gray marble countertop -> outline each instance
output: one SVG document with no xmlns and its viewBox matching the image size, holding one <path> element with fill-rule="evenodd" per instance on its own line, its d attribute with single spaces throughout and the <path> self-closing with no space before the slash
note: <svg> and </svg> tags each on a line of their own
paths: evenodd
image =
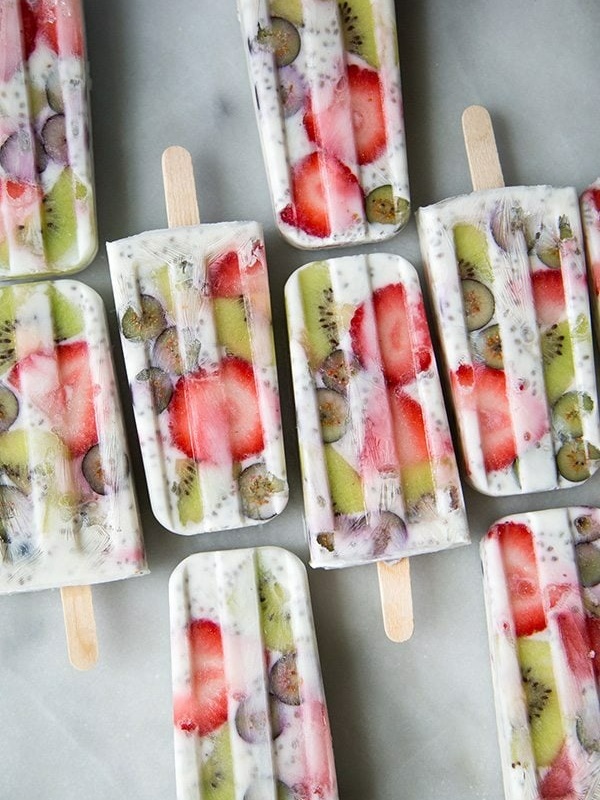
<svg viewBox="0 0 600 800">
<path fill-rule="evenodd" d="M 86 0 L 100 240 L 97 260 L 77 277 L 99 291 L 107 305 L 136 476 L 151 575 L 93 589 L 100 647 L 100 662 L 90 673 L 77 673 L 67 663 L 59 591 L 0 597 L 0 798 L 14 800 L 167 800 L 175 797 L 172 747 L 167 579 L 184 556 L 200 550 L 269 544 L 286 546 L 306 561 L 299 470 L 283 304 L 283 284 L 294 268 L 323 254 L 295 251 L 277 233 L 272 216 L 234 0 Z M 291 494 L 286 512 L 261 528 L 181 538 L 162 529 L 150 512 L 118 338 L 103 242 L 166 225 L 159 158 L 165 146 L 178 143 L 192 151 L 203 221 L 256 219 L 265 225 Z M 579 489 L 523 498 L 487 499 L 465 488 L 473 545 L 412 560 L 415 636 L 402 646 L 386 640 L 382 627 L 375 567 L 308 572 L 334 739 L 340 799 L 354 800 L 501 800 L 503 796 L 488 659 L 478 542 L 490 523 L 506 513 L 550 506 L 599 502 L 600 474 Z M 600 171 L 600 4 L 595 0 L 396 0 L 412 195 L 415 208 L 471 189 L 459 118 L 465 106 L 485 104 L 492 113 L 506 184 L 546 183 L 584 188 Z M 423 269 L 413 220 L 406 229 L 380 249 L 401 254 Z"/>
</svg>

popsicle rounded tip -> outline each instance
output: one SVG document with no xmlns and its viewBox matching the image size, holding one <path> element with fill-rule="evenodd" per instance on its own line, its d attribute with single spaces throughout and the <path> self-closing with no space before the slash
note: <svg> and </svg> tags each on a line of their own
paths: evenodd
<svg viewBox="0 0 600 800">
<path fill-rule="evenodd" d="M 473 104 L 464 109 L 462 116 L 462 121 L 463 125 L 477 123 L 482 124 L 487 122 L 491 126 L 491 117 L 488 110 L 484 106 Z"/>
</svg>

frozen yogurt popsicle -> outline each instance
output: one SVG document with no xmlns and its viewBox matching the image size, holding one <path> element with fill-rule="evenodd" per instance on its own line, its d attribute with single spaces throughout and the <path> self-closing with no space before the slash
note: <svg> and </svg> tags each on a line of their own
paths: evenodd
<svg viewBox="0 0 600 800">
<path fill-rule="evenodd" d="M 205 800 L 210 797 L 227 797 L 253 800 L 338 799 L 330 731 L 320 670 L 305 568 L 293 554 L 276 547 L 195 554 L 181 563 L 170 578 L 170 593 L 177 800 Z"/>
<path fill-rule="evenodd" d="M 380 561 L 393 561 L 408 555 L 438 550 L 468 542 L 468 532 L 457 468 L 417 274 L 408 262 L 396 255 L 376 254 L 317 261 L 301 267 L 289 278 L 285 292 L 307 528 L 312 566 L 337 567 Z"/>
<path fill-rule="evenodd" d="M 572 486 L 588 478 L 600 462 L 600 425 L 581 226 L 575 190 L 544 186 L 496 188 L 487 188 L 418 210 L 420 240 L 457 420 L 467 476 L 477 490 L 493 495 L 525 493 Z"/>
<path fill-rule="evenodd" d="M 35 276 L 67 274 L 85 268 L 94 257 L 97 247 L 93 177 L 88 106 L 88 87 L 82 0 L 0 0 L 0 280 Z"/>
<path fill-rule="evenodd" d="M 588 261 L 588 272 L 593 293 L 592 300 L 592 313 L 595 317 L 597 331 L 600 338 L 600 178 L 585 190 L 580 200 L 584 236 Z"/>
<path fill-rule="evenodd" d="M 598 690 L 600 671 L 600 509 L 585 507 L 571 507 L 513 515 L 497 522 L 482 541 L 485 593 L 498 728 L 506 800 L 524 800 L 596 798 L 600 789 L 600 710 Z"/>
<path fill-rule="evenodd" d="M 145 233 L 107 244 L 117 314 L 152 507 L 157 519 L 167 528 L 182 535 L 255 525 L 281 512 L 288 499 L 271 320 L 267 270 L 261 226 L 254 222 L 196 224 Z M 190 155 L 180 148 L 170 148 L 165 155 L 183 156 L 185 173 L 195 198 Z"/>
<path fill-rule="evenodd" d="M 394 0 L 359 0 L 347 3 L 336 0 L 238 0 L 238 9 L 246 47 L 258 125 L 276 221 L 281 232 L 295 247 L 316 248 L 381 241 L 395 235 L 408 219 L 410 208 Z"/>
<path fill-rule="evenodd" d="M 114 374 L 103 304 L 97 293 L 75 280 L 55 281 L 0 287 L 0 551 L 0 594 L 56 587 L 77 587 L 138 575 L 147 571 Z"/>
</svg>

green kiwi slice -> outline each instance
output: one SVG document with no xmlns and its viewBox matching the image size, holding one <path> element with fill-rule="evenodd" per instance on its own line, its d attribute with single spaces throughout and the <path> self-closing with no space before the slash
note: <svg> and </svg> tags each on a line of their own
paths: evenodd
<svg viewBox="0 0 600 800">
<path fill-rule="evenodd" d="M 282 17 L 288 20 L 297 26 L 303 25 L 303 15 L 302 0 L 269 0 L 268 4 L 270 17 Z"/>
<path fill-rule="evenodd" d="M 329 443 L 335 442 L 342 438 L 346 431 L 349 419 L 349 409 L 348 402 L 342 394 L 332 389 L 324 388 L 318 388 L 316 392 L 320 419 L 321 435 L 324 442 Z"/>
<path fill-rule="evenodd" d="M 244 515 L 252 519 L 263 520 L 272 518 L 276 513 L 272 503 L 274 496 L 286 489 L 286 483 L 268 471 L 264 463 L 259 462 L 249 466 L 242 471 L 238 479 L 242 510 Z"/>
<path fill-rule="evenodd" d="M 259 555 L 258 572 L 258 594 L 260 606 L 260 614 L 265 648 L 282 653 L 289 653 L 293 651 L 295 646 L 289 606 L 289 596 L 287 591 L 277 580 L 271 571 L 265 568 L 261 562 Z"/>
<path fill-rule="evenodd" d="M 199 780 L 202 800 L 233 800 L 236 796 L 235 775 L 234 770 L 229 727 L 226 723 L 211 737 L 213 746 L 209 754 L 203 761 L 200 768 Z"/>
<path fill-rule="evenodd" d="M 257 35 L 257 43 L 273 53 L 278 67 L 288 66 L 296 59 L 300 51 L 301 39 L 297 28 L 289 20 L 282 17 L 272 16 L 268 27 L 259 27 Z"/>
<path fill-rule="evenodd" d="M 0 556 L 14 562 L 29 555 L 34 548 L 31 521 L 33 511 L 28 497 L 20 489 L 10 486 L 0 485 Z"/>
<path fill-rule="evenodd" d="M 582 414 L 592 412 L 595 404 L 589 394 L 585 392 L 575 391 L 569 391 L 562 395 L 554 404 L 552 408 L 552 418 L 554 427 L 560 436 L 567 438 L 577 438 L 583 436 Z"/>
<path fill-rule="evenodd" d="M 379 69 L 380 65 L 375 30 L 375 22 L 371 0 L 338 0 L 338 6 L 341 26 L 345 48 L 349 52 L 359 56 L 375 69 Z"/>
<path fill-rule="evenodd" d="M 121 320 L 121 328 L 124 338 L 136 342 L 145 342 L 156 338 L 166 327 L 166 320 L 165 313 L 161 304 L 156 298 L 150 295 L 142 294 L 140 298 L 140 312 L 129 306 L 125 311 Z"/>
<path fill-rule="evenodd" d="M 546 392 L 550 405 L 554 404 L 571 386 L 575 373 L 574 366 L 572 340 L 568 321 L 565 320 L 549 327 L 541 335 L 541 346 Z"/>
<path fill-rule="evenodd" d="M 466 278 L 461 281 L 461 285 L 463 300 L 463 305 L 466 319 L 467 331 L 473 331 L 482 328 L 489 323 L 494 314 L 495 306 L 495 302 L 492 292 L 481 282 L 470 278 Z"/>
<path fill-rule="evenodd" d="M 583 542 L 576 545 L 575 550 L 580 580 L 584 587 L 591 587 L 600 583 L 600 551 L 593 542 Z"/>
<path fill-rule="evenodd" d="M 19 403 L 17 397 L 7 386 L 0 384 L 0 432 L 6 431 L 10 428 L 17 418 L 19 411 Z"/>
<path fill-rule="evenodd" d="M 16 360 L 15 317 L 15 305 L 14 294 L 12 288 L 8 287 L 0 290 L 0 375 L 12 367 Z"/>
<path fill-rule="evenodd" d="M 339 349 L 332 352 L 324 361 L 319 370 L 322 379 L 325 386 L 340 393 L 345 394 L 351 377 L 356 374 L 359 368 L 359 364 L 355 358 L 349 360 L 343 350 Z"/>
<path fill-rule="evenodd" d="M 156 414 L 159 414 L 167 408 L 170 402 L 173 392 L 173 386 L 169 375 L 163 370 L 157 367 L 151 367 L 140 371 L 135 377 L 135 380 L 141 382 L 147 382 L 151 393 L 153 407 Z"/>
<path fill-rule="evenodd" d="M 407 221 L 410 211 L 410 204 L 408 200 L 399 196 L 395 196 L 392 185 L 388 184 L 377 187 L 369 192 L 366 198 L 365 205 L 367 220 L 371 223 L 377 223 L 389 225 L 402 225 Z"/>
<path fill-rule="evenodd" d="M 469 278 L 490 283 L 494 280 L 489 254 L 486 233 L 475 225 L 467 223 L 455 224 L 453 231 L 455 255 L 458 264 L 460 277 L 464 279 Z"/>
<path fill-rule="evenodd" d="M 56 341 L 61 341 L 66 340 L 81 333 L 84 329 L 84 322 L 82 310 L 79 306 L 70 300 L 59 290 L 52 284 L 48 284 L 48 296 L 50 303 L 54 327 L 54 337 Z"/>
<path fill-rule="evenodd" d="M 600 459 L 600 451 L 595 447 L 581 438 L 576 438 L 568 441 L 563 444 L 556 455 L 557 466 L 560 473 L 564 478 L 572 482 L 581 482 L 590 477 L 590 461 Z"/>
<path fill-rule="evenodd" d="M 503 369 L 504 364 L 503 359 L 502 343 L 499 326 L 498 324 L 494 324 L 477 333 L 474 342 L 474 348 L 477 354 L 483 359 L 487 366 L 497 369 Z"/>
<path fill-rule="evenodd" d="M 325 444 L 323 449 L 328 477 L 330 493 L 334 510 L 337 514 L 347 514 L 364 513 L 365 505 L 362 485 L 360 476 L 348 462 L 329 444 Z"/>
<path fill-rule="evenodd" d="M 177 459 L 175 469 L 178 481 L 173 484 L 172 489 L 177 498 L 177 508 L 181 524 L 198 523 L 203 520 L 203 506 L 202 497 L 198 474 L 198 467 L 194 461 L 186 459 Z"/>
<path fill-rule="evenodd" d="M 249 328 L 246 313 L 244 297 L 236 297 L 214 298 L 212 302 L 218 343 L 229 353 L 235 355 L 248 361 L 252 361 L 253 355 Z"/>
<path fill-rule="evenodd" d="M 42 199 L 42 232 L 47 261 L 51 265 L 61 261 L 64 257 L 77 243 L 77 221 L 75 205 L 76 199 L 80 198 L 85 191 L 85 187 L 78 181 L 69 167 L 65 167 L 50 190 Z"/>
<path fill-rule="evenodd" d="M 336 309 L 327 262 L 315 262 L 301 269 L 298 273 L 299 290 L 301 294 L 305 328 L 306 347 L 311 365 L 318 368 L 332 351 L 339 349 L 339 338 Z"/>
</svg>

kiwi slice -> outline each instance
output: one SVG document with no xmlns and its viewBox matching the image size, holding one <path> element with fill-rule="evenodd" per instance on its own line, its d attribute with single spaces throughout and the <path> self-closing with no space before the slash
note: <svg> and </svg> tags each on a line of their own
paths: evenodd
<svg viewBox="0 0 600 800">
<path fill-rule="evenodd" d="M 575 519 L 574 523 L 578 536 L 578 541 L 593 542 L 600 538 L 600 523 L 590 514 L 582 514 Z"/>
<path fill-rule="evenodd" d="M 16 360 L 15 319 L 15 303 L 13 289 L 10 287 L 0 289 L 0 375 L 12 367 Z"/>
<path fill-rule="evenodd" d="M 525 637 L 520 637 L 517 641 L 517 651 L 528 714 L 535 760 L 538 767 L 547 766 L 553 762 L 561 748 L 565 735 L 553 671 L 550 645 L 547 641 Z"/>
<path fill-rule="evenodd" d="M 593 412 L 594 404 L 593 400 L 588 393 L 577 391 L 569 391 L 562 395 L 554 404 L 552 408 L 552 415 L 553 425 L 558 434 L 564 438 L 568 438 L 572 437 L 577 438 L 583 436 L 582 414 Z"/>
<path fill-rule="evenodd" d="M 183 357 L 180 350 L 179 335 L 176 327 L 170 326 L 163 330 L 157 338 L 153 346 L 152 357 L 153 364 L 164 372 L 176 375 L 181 375 L 186 371 Z"/>
<path fill-rule="evenodd" d="M 410 204 L 407 199 L 394 195 L 392 186 L 389 184 L 377 187 L 368 193 L 366 198 L 365 205 L 367 220 L 371 223 L 377 223 L 402 226 L 407 221 L 410 211 Z"/>
<path fill-rule="evenodd" d="M 549 402 L 552 406 L 570 387 L 574 378 L 575 371 L 574 366 L 572 342 L 568 321 L 562 321 L 544 330 L 541 335 L 541 346 L 546 392 Z"/>
<path fill-rule="evenodd" d="M 556 269 L 560 268 L 560 239 L 543 224 L 535 233 L 534 238 L 533 250 L 537 257 L 545 266 Z"/>
<path fill-rule="evenodd" d="M 15 421 L 19 412 L 19 403 L 17 397 L 7 386 L 0 384 L 0 432 L 7 431 Z"/>
<path fill-rule="evenodd" d="M 202 763 L 200 769 L 200 779 L 201 797 L 205 800 L 234 800 L 236 793 L 235 778 L 231 745 L 229 725 L 225 724 L 211 738 L 213 746 L 209 754 Z"/>
<path fill-rule="evenodd" d="M 285 654 L 278 659 L 273 666 L 269 674 L 269 692 L 284 704 L 296 706 L 300 705 L 302 701 L 300 690 L 301 681 L 297 667 L 297 656 L 295 652 Z"/>
<path fill-rule="evenodd" d="M 289 595 L 287 591 L 277 580 L 272 572 L 263 566 L 259 555 L 257 581 L 259 604 L 264 643 L 266 648 L 283 653 L 292 652 L 295 648 L 289 605 Z"/>
<path fill-rule="evenodd" d="M 423 515 L 424 506 L 432 506 L 435 502 L 435 484 L 433 472 L 429 461 L 418 464 L 403 467 L 401 471 L 401 484 L 404 503 L 409 518 L 416 519 Z"/>
<path fill-rule="evenodd" d="M 194 461 L 186 459 L 176 459 L 175 469 L 178 480 L 172 484 L 172 490 L 177 498 L 177 508 L 181 524 L 185 526 L 189 523 L 199 523 L 203 518 L 203 503 L 198 474 L 198 467 Z"/>
<path fill-rule="evenodd" d="M 302 0 L 269 0 L 268 5 L 270 16 L 282 17 L 288 20 L 296 26 L 301 26 L 303 23 L 303 15 Z"/>
<path fill-rule="evenodd" d="M 337 441 L 343 437 L 346 431 L 349 419 L 349 409 L 348 402 L 342 394 L 332 389 L 324 388 L 318 388 L 316 392 L 319 412 L 321 435 L 324 442 L 329 443 Z"/>
<path fill-rule="evenodd" d="M 375 69 L 379 69 L 380 65 L 375 30 L 375 23 L 371 0 L 338 0 L 338 7 L 345 48 L 349 52 L 362 58 Z"/>
<path fill-rule="evenodd" d="M 213 298 L 213 311 L 218 342 L 229 353 L 251 362 L 253 357 L 250 335 L 243 296 L 237 297 Z"/>
<path fill-rule="evenodd" d="M 169 375 L 163 370 L 157 367 L 150 367 L 139 372 L 135 377 L 136 381 L 143 382 L 148 382 L 151 394 L 153 407 L 156 414 L 159 414 L 167 408 L 171 399 L 173 392 L 173 387 Z"/>
<path fill-rule="evenodd" d="M 283 67 L 289 65 L 296 59 L 300 51 L 301 39 L 297 28 L 289 20 L 282 17 L 271 16 L 270 23 L 267 27 L 258 27 L 257 40 L 259 45 L 273 52 L 277 67 Z"/>
<path fill-rule="evenodd" d="M 76 199 L 81 198 L 81 192 L 85 190 L 83 186 L 75 177 L 70 167 L 65 167 L 50 190 L 42 199 L 42 232 L 47 261 L 51 265 L 58 263 L 77 243 L 77 219 L 75 207 Z"/>
<path fill-rule="evenodd" d="M 338 349 L 334 351 L 327 357 L 319 368 L 319 372 L 323 382 L 326 387 L 340 393 L 345 394 L 351 377 L 356 374 L 359 368 L 358 361 L 353 357 L 350 361 L 343 350 Z"/>
<path fill-rule="evenodd" d="M 54 326 L 54 337 L 56 341 L 63 341 L 81 333 L 84 329 L 84 323 L 83 314 L 80 307 L 69 299 L 59 290 L 53 284 L 49 284 L 47 292 L 50 303 Z"/>
<path fill-rule="evenodd" d="M 268 471 L 264 463 L 259 462 L 249 466 L 242 471 L 238 479 L 242 510 L 244 515 L 252 519 L 263 520 L 272 518 L 276 513 L 272 503 L 274 496 L 285 490 L 286 486 L 285 482 Z"/>
<path fill-rule="evenodd" d="M 492 292 L 481 282 L 471 278 L 466 278 L 461 280 L 461 285 L 463 300 L 463 304 L 466 320 L 467 330 L 470 331 L 478 330 L 488 324 L 494 315 L 495 303 Z"/>
<path fill-rule="evenodd" d="M 473 344 L 475 352 L 483 359 L 487 366 L 497 369 L 503 369 L 503 362 L 502 341 L 501 339 L 499 325 L 493 324 L 478 333 L 475 338 Z"/>
<path fill-rule="evenodd" d="M 591 542 L 583 542 L 576 545 L 575 550 L 580 580 L 584 587 L 591 587 L 600 583 L 600 550 Z"/>
<path fill-rule="evenodd" d="M 299 286 L 302 298 L 307 348 L 310 362 L 317 368 L 331 352 L 339 348 L 339 336 L 336 310 L 327 262 L 315 262 L 301 269 L 298 274 Z"/>
<path fill-rule="evenodd" d="M 589 478 L 591 473 L 589 464 L 590 460 L 596 460 L 600 458 L 600 451 L 595 447 L 581 438 L 576 438 L 568 441 L 563 444 L 556 455 L 557 466 L 560 473 L 564 478 L 572 482 L 581 482 Z"/>
<path fill-rule="evenodd" d="M 13 562 L 30 555 L 33 549 L 33 540 L 31 520 L 33 515 L 33 511 L 30 500 L 20 489 L 10 486 L 0 485 L 0 555 L 8 560 Z"/>
<path fill-rule="evenodd" d="M 150 295 L 142 294 L 140 298 L 140 311 L 135 310 L 131 305 L 127 308 L 121 320 L 121 329 L 124 337 L 135 342 L 145 342 L 156 338 L 166 327 L 166 319 L 162 305 L 156 298 Z"/>
<path fill-rule="evenodd" d="M 460 277 L 464 279 L 473 279 L 489 283 L 493 282 L 493 273 L 489 256 L 487 238 L 484 231 L 472 224 L 466 223 L 454 225 L 453 232 L 455 255 L 459 269 Z"/>
<path fill-rule="evenodd" d="M 361 480 L 359 475 L 347 461 L 330 445 L 326 444 L 323 449 L 324 453 L 331 497 L 335 513 L 344 514 L 364 513 L 365 505 Z"/>
</svg>

